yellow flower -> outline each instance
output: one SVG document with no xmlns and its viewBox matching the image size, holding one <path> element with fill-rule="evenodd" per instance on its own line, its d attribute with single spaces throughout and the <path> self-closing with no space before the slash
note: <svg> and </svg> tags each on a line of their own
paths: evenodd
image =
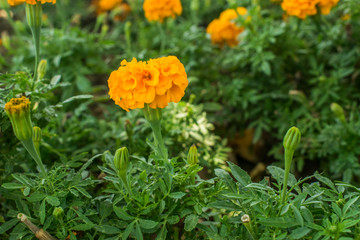
<svg viewBox="0 0 360 240">
<path fill-rule="evenodd" d="M 232 9 L 227 9 L 221 13 L 219 18 L 212 21 L 207 28 L 206 32 L 210 34 L 212 43 L 214 44 L 218 44 L 222 47 L 225 43 L 230 46 L 234 46 L 238 44 L 238 40 L 237 38 L 240 33 L 244 31 L 243 27 L 236 26 L 234 22 L 238 17 L 239 15 L 243 16 L 247 14 L 247 10 L 243 7 L 238 7 L 236 10 Z"/>
<path fill-rule="evenodd" d="M 14 132 L 15 136 L 20 140 L 26 140 L 31 138 L 32 136 L 32 125 L 30 117 L 30 101 L 24 96 L 20 98 L 12 98 L 9 102 L 5 104 L 5 110 L 10 119 Z"/>
<path fill-rule="evenodd" d="M 337 4 L 339 0 L 320 0 L 319 5 L 321 12 L 321 14 L 326 15 L 328 15 L 333 7 Z"/>
<path fill-rule="evenodd" d="M 284 0 L 281 5 L 284 11 L 286 11 L 288 15 L 290 15 L 295 16 L 299 18 L 304 19 L 308 16 L 314 15 L 317 14 L 317 7 L 319 7 L 321 11 L 321 14 L 326 15 L 330 13 L 332 7 L 333 7 L 337 4 L 339 0 Z"/>
<path fill-rule="evenodd" d="M 177 14 L 178 15 L 182 15 L 182 6 L 180 0 L 145 0 L 143 6 L 143 8 L 145 13 L 145 17 L 150 21 L 158 21 L 163 22 L 165 18 L 172 17 L 170 18 L 175 18 Z"/>
<path fill-rule="evenodd" d="M 345 14 L 340 18 L 344 21 L 346 21 L 350 19 L 351 17 L 351 15 L 349 14 Z"/>
<path fill-rule="evenodd" d="M 311 15 L 315 15 L 317 12 L 316 6 L 319 2 L 319 0 L 284 0 L 281 5 L 284 11 L 286 11 L 288 15 L 292 16 L 296 16 L 299 18 L 304 19 L 308 16 Z"/>
<path fill-rule="evenodd" d="M 41 4 L 47 3 L 51 3 L 55 4 L 56 2 L 56 0 L 8 0 L 8 2 L 11 6 L 15 6 L 25 2 L 25 3 L 29 4 L 34 5 L 38 2 L 41 2 Z"/>
<path fill-rule="evenodd" d="M 135 58 L 130 62 L 123 60 L 118 70 L 112 72 L 108 80 L 109 92 L 110 98 L 114 100 L 117 105 L 129 112 L 129 109 L 144 108 L 144 104 L 148 104 L 152 108 L 163 108 L 167 106 L 169 102 L 179 102 L 185 93 L 184 91 L 188 84 L 187 74 L 183 65 L 176 56 L 171 56 L 155 59 L 150 59 L 148 62 L 138 61 Z"/>
</svg>

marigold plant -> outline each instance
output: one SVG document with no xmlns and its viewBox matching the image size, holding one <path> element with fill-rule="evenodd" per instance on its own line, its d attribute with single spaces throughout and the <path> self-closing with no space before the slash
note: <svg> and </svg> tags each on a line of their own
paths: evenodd
<svg viewBox="0 0 360 240">
<path fill-rule="evenodd" d="M 285 10 L 286 11 L 288 15 L 295 16 L 299 18 L 304 19 L 308 16 L 315 15 L 317 14 L 317 7 L 319 7 L 321 11 L 321 14 L 326 15 L 330 13 L 331 8 L 335 6 L 338 2 L 340 0 L 284 0 L 281 5 L 284 11 Z"/>
<path fill-rule="evenodd" d="M 163 22 L 165 18 L 169 17 L 174 18 L 178 15 L 182 15 L 182 8 L 181 1 L 179 0 L 145 0 L 143 6 L 144 11 L 145 13 L 145 17 L 150 21 L 158 21 Z"/>
<path fill-rule="evenodd" d="M 213 44 L 218 44 L 222 46 L 226 43 L 230 46 L 234 46 L 238 44 L 238 40 L 237 38 L 240 33 L 244 31 L 244 28 L 236 25 L 234 21 L 239 15 L 243 16 L 246 15 L 247 11 L 244 7 L 239 7 L 236 9 L 227 9 L 221 13 L 219 18 L 212 21 L 207 28 L 206 31 L 211 36 L 211 40 Z"/>
<path fill-rule="evenodd" d="M 8 0 L 8 2 L 11 6 L 15 6 L 20 4 L 25 3 L 33 5 L 37 4 L 37 2 L 41 2 L 41 4 L 48 3 L 56 4 L 56 0 Z"/>
<path fill-rule="evenodd" d="M 108 80 L 109 92 L 110 98 L 114 100 L 117 105 L 129 112 L 129 109 L 144 108 L 144 104 L 148 104 L 152 108 L 163 108 L 167 106 L 169 102 L 179 102 L 185 93 L 185 90 L 188 84 L 187 74 L 183 65 L 176 56 L 169 56 L 156 59 L 151 59 L 146 62 L 136 60 L 135 58 L 130 62 L 123 60 L 118 70 L 112 72 Z"/>
</svg>

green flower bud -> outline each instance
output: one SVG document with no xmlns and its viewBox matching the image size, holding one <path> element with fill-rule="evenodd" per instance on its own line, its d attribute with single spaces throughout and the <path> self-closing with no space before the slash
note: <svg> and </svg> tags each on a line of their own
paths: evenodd
<svg viewBox="0 0 360 240">
<path fill-rule="evenodd" d="M 46 73 L 47 69 L 47 60 L 43 59 L 40 62 L 37 70 L 38 74 L 38 80 L 39 80 L 43 79 Z"/>
<path fill-rule="evenodd" d="M 200 6 L 199 0 L 192 0 L 190 5 L 190 9 L 195 12 L 197 12 L 199 10 Z"/>
<path fill-rule="evenodd" d="M 118 171 L 119 174 L 122 179 L 126 179 L 126 175 L 129 162 L 129 153 L 127 148 L 126 147 L 122 147 L 116 151 L 114 158 L 114 163 L 115 167 Z"/>
<path fill-rule="evenodd" d="M 283 141 L 283 145 L 285 149 L 291 151 L 295 151 L 295 150 L 298 146 L 300 142 L 301 138 L 301 134 L 299 129 L 295 127 L 293 127 L 289 129 L 286 134 Z"/>
<path fill-rule="evenodd" d="M 149 104 L 145 104 L 144 108 L 143 109 L 144 115 L 146 120 L 150 122 L 159 121 L 161 120 L 162 116 L 161 108 L 154 108 L 156 109 L 150 108 Z"/>
<path fill-rule="evenodd" d="M 30 116 L 30 101 L 24 96 L 20 98 L 12 98 L 5 106 L 5 110 L 10 119 L 13 129 L 15 136 L 21 141 L 29 139 L 33 138 L 32 137 L 32 124 Z"/>
<path fill-rule="evenodd" d="M 190 148 L 190 149 L 187 156 L 187 161 L 189 165 L 193 165 L 198 163 L 198 154 L 197 149 L 195 145 L 192 145 Z"/>
<path fill-rule="evenodd" d="M 32 4 L 26 4 L 26 15 L 27 21 L 30 27 L 40 27 L 42 23 L 42 4 L 40 3 L 38 3 L 34 5 Z"/>
<path fill-rule="evenodd" d="M 33 142 L 37 152 L 39 155 L 40 157 L 40 151 L 39 151 L 42 138 L 42 132 L 40 128 L 36 126 L 34 127 L 33 128 L 33 137 L 32 135 Z"/>
<path fill-rule="evenodd" d="M 57 219 L 62 219 L 62 218 L 64 214 L 64 212 L 62 208 L 60 207 L 56 207 L 53 211 L 53 216 Z"/>
<path fill-rule="evenodd" d="M 331 110 L 334 114 L 341 122 L 345 124 L 346 123 L 344 111 L 342 107 L 338 104 L 336 103 L 332 103 L 330 109 L 331 107 Z"/>
</svg>

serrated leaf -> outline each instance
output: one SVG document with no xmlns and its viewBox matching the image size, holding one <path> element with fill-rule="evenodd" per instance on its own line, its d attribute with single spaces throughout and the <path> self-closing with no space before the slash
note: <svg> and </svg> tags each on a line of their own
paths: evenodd
<svg viewBox="0 0 360 240">
<path fill-rule="evenodd" d="M 113 206 L 114 211 L 117 216 L 121 219 L 127 221 L 132 220 L 135 218 L 133 217 L 127 213 L 121 208 L 119 207 Z"/>
<path fill-rule="evenodd" d="M 288 228 L 293 227 L 298 225 L 298 224 L 295 218 L 279 217 L 272 217 L 268 218 L 259 218 L 259 223 L 263 225 L 268 227 L 283 228 Z"/>
<path fill-rule="evenodd" d="M 8 189 L 20 189 L 26 187 L 22 184 L 16 183 L 5 183 L 1 185 L 3 188 Z"/>
<path fill-rule="evenodd" d="M 86 197 L 89 198 L 91 198 L 91 196 L 84 188 L 80 187 L 76 187 L 76 189 Z"/>
<path fill-rule="evenodd" d="M 122 240 L 126 240 L 131 233 L 134 229 L 134 223 L 136 222 L 131 222 L 126 228 L 123 233 L 122 236 Z"/>
<path fill-rule="evenodd" d="M 136 239 L 139 240 L 143 240 L 143 235 L 141 231 L 140 225 L 137 221 L 136 223 Z"/>
<path fill-rule="evenodd" d="M 232 163 L 233 162 L 228 162 L 229 166 L 231 170 L 231 172 L 235 179 L 239 182 L 241 186 L 245 186 L 251 183 L 251 178 L 246 171 L 245 171 L 238 166 Z"/>
<path fill-rule="evenodd" d="M 182 192 L 173 192 L 175 193 L 170 193 L 168 196 L 171 198 L 175 199 L 179 199 L 186 195 L 186 193 Z"/>
<path fill-rule="evenodd" d="M 196 228 L 196 226 L 198 222 L 198 216 L 194 214 L 190 214 L 192 215 L 188 215 L 185 219 L 184 224 L 185 222 L 184 229 L 187 231 L 191 231 Z"/>
<path fill-rule="evenodd" d="M 171 224 L 172 225 L 173 225 L 179 222 L 180 220 L 179 216 L 175 215 L 174 215 L 172 216 L 171 216 L 167 218 L 167 222 Z"/>
<path fill-rule="evenodd" d="M 0 234 L 2 234 L 9 230 L 10 229 L 18 223 L 20 221 L 16 218 L 5 222 L 5 223 L 0 226 Z"/>
<path fill-rule="evenodd" d="M 80 224 L 75 226 L 71 228 L 71 230 L 82 231 L 86 231 L 91 229 L 96 225 L 92 223 L 86 223 L 84 224 Z"/>
<path fill-rule="evenodd" d="M 58 198 L 54 196 L 46 196 L 45 200 L 51 205 L 54 206 L 59 206 L 60 204 L 60 202 Z"/>
<path fill-rule="evenodd" d="M 310 229 L 306 227 L 300 227 L 302 228 L 298 228 L 292 231 L 290 235 L 293 239 L 297 240 L 299 239 L 303 239 L 303 237 L 305 237 L 310 231 L 311 233 L 311 229 Z"/>
<path fill-rule="evenodd" d="M 99 226 L 95 226 L 95 228 L 96 230 L 105 234 L 118 234 L 122 232 L 120 229 L 114 226 L 106 225 L 103 225 Z"/>
<path fill-rule="evenodd" d="M 300 212 L 295 206 L 291 204 L 292 205 L 290 205 L 296 219 L 298 224 L 301 226 L 305 225 L 304 224 L 304 221 L 302 216 Z"/>
<path fill-rule="evenodd" d="M 40 206 L 39 212 L 40 222 L 43 226 L 45 219 L 46 211 L 45 206 L 46 208 L 45 200 L 43 200 Z"/>
<path fill-rule="evenodd" d="M 145 229 L 152 229 L 156 227 L 159 223 L 151 220 L 141 219 L 139 219 L 140 226 Z"/>
</svg>

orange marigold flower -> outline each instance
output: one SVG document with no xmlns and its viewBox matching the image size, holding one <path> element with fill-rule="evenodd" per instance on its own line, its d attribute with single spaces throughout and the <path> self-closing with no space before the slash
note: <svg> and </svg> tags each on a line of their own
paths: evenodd
<svg viewBox="0 0 360 240">
<path fill-rule="evenodd" d="M 319 0 L 284 0 L 281 5 L 281 6 L 285 12 L 286 11 L 288 15 L 292 16 L 296 16 L 299 18 L 304 19 L 308 16 L 311 15 L 315 15 L 317 12 L 316 6 L 319 2 Z"/>
<path fill-rule="evenodd" d="M 171 17 L 174 18 L 178 15 L 182 15 L 182 6 L 180 0 L 145 0 L 143 6 L 143 7 L 145 13 L 145 17 L 150 21 L 158 21 L 163 22 L 165 18 Z"/>
<path fill-rule="evenodd" d="M 239 15 L 243 16 L 247 14 L 247 10 L 243 7 L 239 7 L 236 9 L 227 9 L 221 13 L 219 18 L 212 21 L 207 28 L 206 32 L 210 34 L 212 43 L 215 44 L 224 45 L 224 42 L 230 46 L 234 46 L 238 44 L 238 40 L 237 38 L 240 33 L 244 31 L 243 27 L 236 26 L 234 21 Z"/>
<path fill-rule="evenodd" d="M 56 4 L 56 0 L 8 0 L 8 2 L 11 6 L 15 6 L 25 2 L 25 3 L 34 5 L 38 2 L 41 2 L 41 4 L 48 3 Z"/>
<path fill-rule="evenodd" d="M 318 7 L 319 5 L 321 12 L 321 14 L 326 15 L 328 15 L 333 7 L 337 4 L 339 0 L 320 0 Z"/>
<path fill-rule="evenodd" d="M 135 58 L 130 62 L 123 60 L 118 70 L 112 72 L 108 80 L 109 92 L 110 98 L 114 100 L 116 104 L 123 108 L 124 110 L 129 111 L 129 109 L 144 108 L 144 104 L 148 104 L 152 108 L 163 108 L 167 106 L 169 102 L 179 102 L 185 93 L 185 90 L 188 84 L 187 74 L 186 73 L 183 64 L 174 56 L 165 57 L 156 59 L 151 59 L 146 62 L 136 60 Z"/>
</svg>

